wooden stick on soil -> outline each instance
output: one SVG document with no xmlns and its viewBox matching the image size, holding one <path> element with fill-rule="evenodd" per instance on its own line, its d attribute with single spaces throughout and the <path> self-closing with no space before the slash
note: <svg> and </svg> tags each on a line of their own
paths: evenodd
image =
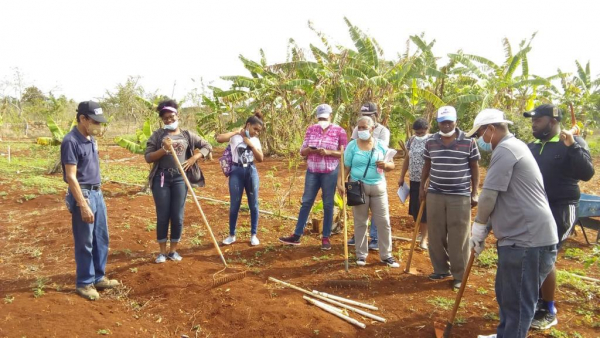
<svg viewBox="0 0 600 338">
<path fill-rule="evenodd" d="M 302 296 L 306 301 L 320 308 L 325 311 L 330 313 L 350 323 L 363 329 L 365 329 L 366 325 L 342 313 L 342 311 L 334 307 L 319 301 L 311 298 L 307 296 Z"/>
<path fill-rule="evenodd" d="M 410 271 L 410 267 L 414 251 L 416 244 L 417 235 L 419 231 L 421 220 L 425 205 L 425 200 L 423 200 L 420 205 L 420 206 L 414 230 L 412 240 L 411 247 L 407 261 L 405 271 L 407 273 L 411 272 Z"/>
<path fill-rule="evenodd" d="M 377 311 L 378 309 L 377 307 L 367 304 L 355 301 L 341 297 L 329 294 L 324 292 L 320 292 L 316 290 L 313 290 L 313 293 L 319 295 L 323 297 L 332 299 L 341 302 L 353 305 L 358 306 L 372 310 Z"/>
<path fill-rule="evenodd" d="M 376 320 L 382 322 L 386 322 L 386 319 L 372 314 L 362 310 L 343 303 L 314 294 L 309 291 L 283 281 L 276 279 L 272 277 L 269 277 L 268 280 L 281 284 L 285 286 L 301 292 L 305 294 L 327 302 L 347 309 L 368 318 Z"/>
</svg>

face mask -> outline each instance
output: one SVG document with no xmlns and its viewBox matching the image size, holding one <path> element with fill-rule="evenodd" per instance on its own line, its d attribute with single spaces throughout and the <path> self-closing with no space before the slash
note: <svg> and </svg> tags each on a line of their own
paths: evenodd
<svg viewBox="0 0 600 338">
<path fill-rule="evenodd" d="M 536 132 L 533 132 L 533 136 L 537 139 L 541 139 L 540 140 L 544 139 L 551 133 L 552 129 L 551 123 L 548 123 L 545 128 Z"/>
<path fill-rule="evenodd" d="M 101 132 L 102 126 L 99 124 L 94 124 L 94 123 L 90 121 L 90 122 L 86 128 L 87 134 L 93 136 L 97 136 L 101 134 Z"/>
<path fill-rule="evenodd" d="M 368 130 L 359 130 L 358 133 L 359 140 L 360 139 L 365 141 L 370 139 L 371 137 L 370 131 Z"/>
<path fill-rule="evenodd" d="M 167 130 L 176 130 L 178 127 L 178 121 L 176 121 L 172 123 L 164 126 L 164 129 Z"/>
<path fill-rule="evenodd" d="M 414 136 L 415 139 L 421 141 L 426 139 L 427 137 L 427 135 L 422 135 L 424 136 Z"/>
<path fill-rule="evenodd" d="M 246 128 L 245 133 L 246 137 L 249 138 L 250 138 L 250 134 L 248 130 Z"/>
<path fill-rule="evenodd" d="M 484 141 L 483 137 L 487 131 L 487 128 L 486 130 L 482 136 L 477 139 L 477 143 L 481 151 L 487 152 L 491 152 L 493 149 L 490 138 L 490 142 L 488 143 Z M 493 132 L 492 134 L 492 139 L 493 137 Z"/>
<path fill-rule="evenodd" d="M 443 133 L 442 131 L 437 132 L 442 136 L 447 137 L 450 137 L 454 135 L 455 134 L 455 130 L 453 130 L 447 133 Z"/>
<path fill-rule="evenodd" d="M 330 122 L 328 121 L 318 121 L 318 124 L 321 126 L 323 130 L 327 128 L 330 124 Z"/>
</svg>

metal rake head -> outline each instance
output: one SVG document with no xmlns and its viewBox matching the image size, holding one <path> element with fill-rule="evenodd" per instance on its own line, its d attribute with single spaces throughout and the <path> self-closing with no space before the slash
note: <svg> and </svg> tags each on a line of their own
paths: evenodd
<svg viewBox="0 0 600 338">
<path fill-rule="evenodd" d="M 218 272 L 213 275 L 213 280 L 212 287 L 214 287 L 222 285 L 236 280 L 240 280 L 246 277 L 246 271 L 236 272 L 221 276 L 217 277 L 217 274 L 222 273 L 225 269 Z"/>
</svg>

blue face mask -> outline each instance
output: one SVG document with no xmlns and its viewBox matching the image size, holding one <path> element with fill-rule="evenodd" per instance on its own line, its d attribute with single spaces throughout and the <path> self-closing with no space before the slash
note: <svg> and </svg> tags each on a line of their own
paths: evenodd
<svg viewBox="0 0 600 338">
<path fill-rule="evenodd" d="M 478 137 L 477 142 L 478 145 L 481 151 L 487 152 L 491 152 L 493 150 L 491 142 L 489 143 L 485 142 L 483 138 L 483 137 L 487 131 L 487 128 L 486 130 L 482 136 Z M 493 138 L 493 133 L 492 136 Z"/>
<path fill-rule="evenodd" d="M 370 131 L 368 130 L 359 130 L 357 134 L 358 134 L 359 139 L 363 140 L 365 141 L 370 139 L 371 137 Z"/>
<path fill-rule="evenodd" d="M 248 130 L 246 128 L 245 133 L 247 138 L 250 138 L 250 134 Z"/>
<path fill-rule="evenodd" d="M 168 130 L 172 131 L 177 129 L 178 125 L 178 121 L 176 121 L 172 123 L 167 125 L 164 125 L 164 129 L 167 130 Z"/>
</svg>

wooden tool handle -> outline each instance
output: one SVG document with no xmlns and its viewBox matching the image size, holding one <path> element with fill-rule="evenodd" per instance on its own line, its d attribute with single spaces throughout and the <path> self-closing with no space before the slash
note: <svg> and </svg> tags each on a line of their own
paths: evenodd
<svg viewBox="0 0 600 338">
<path fill-rule="evenodd" d="M 448 337 L 458 310 L 461 300 L 463 294 L 467 284 L 468 279 L 475 257 L 475 251 L 471 249 L 470 257 L 464 273 L 462 283 L 461 281 L 461 286 L 457 294 L 455 302 L 449 319 L 444 332 L 444 337 Z"/>
<path fill-rule="evenodd" d="M 192 186 L 191 185 L 172 145 L 169 145 L 169 150 L 171 154 L 172 154 L 179 171 L 183 178 L 185 182 L 189 192 L 190 192 L 196 205 L 196 206 L 200 213 L 204 223 L 208 230 L 212 241 L 221 259 L 223 264 L 227 267 L 226 261 L 222 253 L 211 228 L 201 207 L 196 196 Z"/>
<path fill-rule="evenodd" d="M 344 248 L 345 268 L 346 272 L 349 272 L 349 264 L 348 259 L 349 261 L 348 244 L 348 235 L 346 217 L 347 219 L 346 193 L 342 193 L 343 207 L 343 216 L 342 214 L 343 219 L 344 239 Z M 342 181 L 345 179 L 345 175 L 344 152 L 344 146 L 341 146 L 341 153 L 340 166 Z"/>
<path fill-rule="evenodd" d="M 416 244 L 417 235 L 419 231 L 423 212 L 424 212 L 425 202 L 425 200 L 423 200 L 420 205 L 420 206 L 414 230 L 412 240 L 411 247 L 407 261 L 405 271 L 407 273 L 409 272 L 412 259 L 412 258 Z"/>
</svg>

